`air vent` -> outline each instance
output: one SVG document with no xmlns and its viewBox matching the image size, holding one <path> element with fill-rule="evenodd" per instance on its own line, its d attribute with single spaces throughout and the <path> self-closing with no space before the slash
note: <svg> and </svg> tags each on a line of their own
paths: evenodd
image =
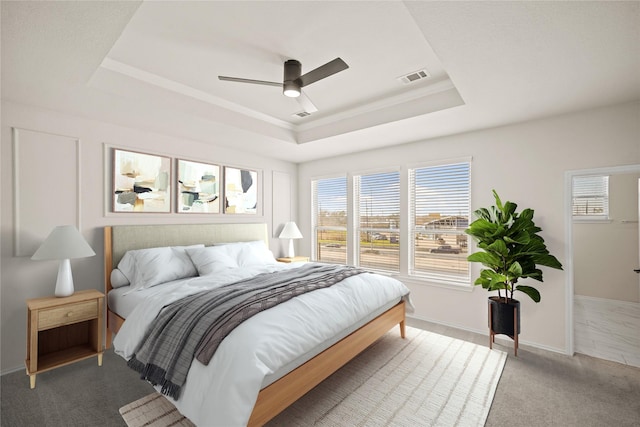
<svg viewBox="0 0 640 427">
<path fill-rule="evenodd" d="M 430 76 L 426 69 L 422 69 L 408 74 L 400 77 L 397 79 L 400 81 L 404 84 L 408 84 L 421 80 L 431 77 Z"/>
<path fill-rule="evenodd" d="M 311 113 L 304 111 L 301 112 L 293 114 L 294 117 L 298 117 L 303 118 L 311 115 Z"/>
</svg>

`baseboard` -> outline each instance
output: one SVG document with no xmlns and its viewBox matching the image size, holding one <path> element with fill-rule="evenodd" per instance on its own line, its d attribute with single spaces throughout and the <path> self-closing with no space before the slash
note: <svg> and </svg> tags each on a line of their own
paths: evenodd
<svg viewBox="0 0 640 427">
<path fill-rule="evenodd" d="M 18 367 L 11 368 L 1 371 L 0 372 L 0 376 L 2 376 L 16 372 L 22 370 L 24 370 L 26 376 L 26 370 L 25 366 L 16 366 Z"/>
<path fill-rule="evenodd" d="M 488 329 L 480 329 L 470 328 L 455 324 L 413 315 L 408 315 L 405 317 L 437 324 L 457 329 L 482 335 L 488 338 L 489 334 Z M 565 349 L 560 349 L 525 340 L 520 339 L 518 344 L 524 345 L 538 349 L 561 354 L 567 355 Z M 512 345 L 512 341 L 505 338 L 501 338 L 500 336 L 496 336 L 496 342 L 507 347 Z"/>
<path fill-rule="evenodd" d="M 574 300 L 581 300 L 608 304 L 613 305 L 633 307 L 637 307 L 640 303 L 640 302 L 633 302 L 629 301 L 617 300 L 605 298 L 580 295 L 574 295 Z"/>
</svg>

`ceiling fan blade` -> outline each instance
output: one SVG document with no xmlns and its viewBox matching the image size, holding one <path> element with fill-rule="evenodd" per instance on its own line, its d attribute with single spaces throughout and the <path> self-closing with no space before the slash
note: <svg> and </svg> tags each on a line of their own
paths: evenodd
<svg viewBox="0 0 640 427">
<path fill-rule="evenodd" d="M 313 113 L 318 111 L 317 107 L 316 107 L 306 95 L 302 90 L 300 96 L 296 98 L 299 104 L 303 109 L 303 112 L 309 113 Z"/>
<path fill-rule="evenodd" d="M 310 71 L 299 77 L 300 85 L 302 87 L 309 85 L 319 80 L 323 79 L 346 69 L 350 67 L 340 58 L 337 58 L 315 69 Z"/>
<path fill-rule="evenodd" d="M 274 86 L 282 88 L 282 83 L 266 81 L 249 79 L 232 77 L 224 76 L 218 76 L 219 80 L 237 82 L 243 83 L 247 83 L 263 85 Z"/>
</svg>

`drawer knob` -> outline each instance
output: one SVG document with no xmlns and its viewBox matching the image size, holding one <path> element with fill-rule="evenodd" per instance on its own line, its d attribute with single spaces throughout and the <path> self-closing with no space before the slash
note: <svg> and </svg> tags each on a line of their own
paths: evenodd
<svg viewBox="0 0 640 427">
<path fill-rule="evenodd" d="M 72 317 L 73 316 L 73 312 L 71 310 L 69 313 L 68 311 L 67 317 Z"/>
</svg>

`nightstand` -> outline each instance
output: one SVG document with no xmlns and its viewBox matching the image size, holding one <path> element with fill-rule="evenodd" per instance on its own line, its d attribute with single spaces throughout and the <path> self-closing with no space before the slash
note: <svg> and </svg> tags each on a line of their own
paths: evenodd
<svg viewBox="0 0 640 427">
<path fill-rule="evenodd" d="M 30 378 L 30 387 L 35 389 L 36 374 L 92 357 L 98 356 L 98 366 L 102 366 L 103 345 L 102 340 L 104 294 L 95 290 L 76 291 L 73 295 L 66 297 L 48 297 L 27 300 L 28 315 L 27 320 L 27 357 L 25 362 L 27 374 Z"/>
<path fill-rule="evenodd" d="M 295 256 L 293 257 L 285 257 L 277 258 L 278 263 L 279 262 L 287 263 L 300 262 L 307 262 L 309 261 L 309 257 L 301 256 Z"/>
</svg>

